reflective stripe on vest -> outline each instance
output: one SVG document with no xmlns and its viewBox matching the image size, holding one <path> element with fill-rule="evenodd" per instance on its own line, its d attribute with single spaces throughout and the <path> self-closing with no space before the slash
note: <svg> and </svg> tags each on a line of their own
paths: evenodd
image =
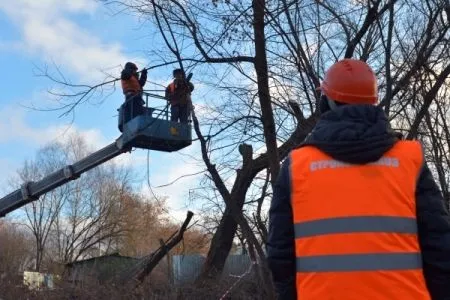
<svg viewBox="0 0 450 300">
<path fill-rule="evenodd" d="M 422 149 L 418 142 L 400 141 L 376 162 L 364 165 L 353 165 L 337 161 L 319 150 L 310 146 L 299 148 L 291 152 L 291 196 L 294 223 L 298 298 L 303 300 L 320 299 L 430 299 L 422 272 L 422 261 L 417 233 L 415 194 L 416 181 L 422 166 Z M 398 290 L 400 294 L 389 294 L 388 290 Z"/>
<path fill-rule="evenodd" d="M 390 232 L 417 234 L 417 224 L 415 218 L 407 217 L 377 216 L 361 216 L 359 217 L 345 217 L 326 219 L 316 220 L 298 223 L 294 225 L 295 231 L 295 237 L 298 238 L 327 234 L 340 233 L 373 232 Z"/>
<path fill-rule="evenodd" d="M 297 258 L 296 265 L 299 272 L 328 272 L 369 271 L 392 270 L 403 270 L 418 269 L 422 267 L 421 256 L 417 253 L 378 253 L 376 254 L 362 254 L 340 255 L 308 256 Z"/>
</svg>

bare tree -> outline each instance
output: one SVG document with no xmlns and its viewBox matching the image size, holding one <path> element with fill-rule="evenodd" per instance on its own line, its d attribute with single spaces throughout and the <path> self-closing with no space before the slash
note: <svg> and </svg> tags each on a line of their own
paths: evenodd
<svg viewBox="0 0 450 300">
<path fill-rule="evenodd" d="M 399 119 L 401 114 L 414 115 L 412 122 L 407 128 L 409 138 L 415 137 L 417 128 L 437 94 L 442 89 L 449 74 L 447 33 L 449 28 L 447 21 L 448 5 L 443 1 L 421 1 L 411 2 L 389 1 L 346 2 L 338 1 L 242 1 L 238 3 L 214 1 L 210 3 L 195 1 L 181 2 L 174 0 L 168 5 L 161 5 L 156 1 L 129 1 L 130 8 L 142 14 L 153 14 L 156 19 L 165 20 L 156 23 L 172 51 L 181 49 L 173 46 L 177 42 L 194 46 L 176 57 L 197 59 L 229 79 L 222 77 L 214 87 L 226 91 L 228 99 L 217 106 L 214 113 L 202 118 L 202 127 L 195 127 L 202 149 L 202 155 L 213 182 L 226 204 L 221 221 L 214 237 L 205 269 L 205 274 L 215 269 L 220 271 L 230 247 L 237 225 L 228 206 L 230 202 L 236 203 L 238 211 L 242 210 L 248 190 L 259 172 L 268 167 L 273 184 L 278 168 L 273 162 L 285 157 L 289 150 L 303 139 L 315 122 L 318 100 L 313 91 L 319 84 L 319 79 L 325 68 L 336 60 L 345 57 L 354 57 L 369 61 L 380 77 L 380 87 L 381 105 Z M 255 158 L 241 152 L 251 142 L 256 145 L 265 144 L 267 151 Z M 231 172 L 237 169 L 237 157 L 238 149 L 242 156 L 242 167 L 238 171 L 233 184 L 226 185 Z M 406 105 L 408 98 L 422 95 L 421 104 L 413 108 Z M 421 94 L 408 90 L 408 83 L 415 83 L 419 76 L 421 84 Z M 281 142 L 276 152 L 271 141 L 274 137 Z M 430 76 L 428 82 L 421 74 Z M 213 159 L 221 163 L 218 167 Z M 267 107 L 273 112 L 267 114 Z M 256 79 L 252 76 L 252 72 L 256 73 Z M 276 130 L 268 130 L 272 125 Z"/>
<path fill-rule="evenodd" d="M 35 240 L 35 270 L 39 272 L 43 261 L 47 242 L 53 225 L 58 217 L 65 202 L 70 192 L 70 186 L 63 186 L 48 193 L 41 196 L 38 200 L 31 203 L 23 208 L 25 216 L 25 224 L 32 233 Z M 60 144 L 54 143 L 41 148 L 38 152 L 35 159 L 25 161 L 24 166 L 18 171 L 19 177 L 18 182 L 36 181 L 63 166 L 65 162 L 65 156 L 61 149 Z"/>
<path fill-rule="evenodd" d="M 122 197 L 131 191 L 130 183 L 131 175 L 129 168 L 118 167 L 112 161 L 85 173 L 79 179 L 69 183 L 70 194 L 66 196 L 64 203 L 53 224 L 51 233 L 52 237 L 52 244 L 56 251 L 56 257 L 59 262 L 69 263 L 81 258 L 95 256 L 116 250 L 118 246 L 115 240 L 125 233 Z M 86 156 L 91 150 L 80 136 L 73 135 L 64 146 L 64 150 L 67 155 L 67 160 L 71 162 L 76 161 Z"/>
<path fill-rule="evenodd" d="M 159 245 L 159 239 L 165 234 L 161 234 L 170 223 L 166 219 L 166 207 L 164 199 L 158 199 L 158 202 L 153 199 L 132 191 L 127 191 L 121 195 L 120 201 L 121 205 L 121 212 L 123 220 L 124 233 L 114 239 L 114 243 L 118 250 L 125 255 L 142 257 L 155 250 Z"/>
<path fill-rule="evenodd" d="M 245 210 L 246 218 L 242 214 L 245 204 L 251 202 L 249 192 L 255 185 L 255 179 L 265 173 L 270 174 L 269 181 L 273 184 L 278 173 L 279 163 L 312 129 L 318 117 L 318 95 L 315 91 L 326 68 L 338 59 L 352 57 L 367 61 L 375 70 L 379 79 L 380 104 L 389 115 L 395 128 L 403 132 L 407 138 L 425 137 L 419 133 L 428 121 L 427 129 L 433 131 L 435 140 L 446 133 L 448 113 L 436 107 L 442 106 L 450 69 L 448 34 L 450 13 L 448 0 L 434 0 L 315 1 L 259 0 L 235 1 L 169 0 L 127 0 L 121 1 L 103 1 L 125 8 L 153 21 L 156 29 L 166 44 L 168 51 L 164 53 L 159 49 L 152 54 L 164 64 L 175 58 L 185 70 L 198 69 L 198 80 L 215 91 L 214 95 L 205 96 L 206 103 L 197 106 L 194 118 L 194 127 L 201 149 L 202 159 L 208 171 L 207 178 L 222 200 L 218 225 L 213 238 L 203 274 L 205 278 L 221 272 L 239 225 L 250 241 L 255 238 L 248 220 L 262 205 L 272 187 L 260 184 L 262 199 L 256 208 Z M 435 160 L 437 167 L 448 148 L 448 138 L 436 152 L 436 141 L 429 142 L 427 157 Z M 426 121 L 429 110 L 435 110 L 440 118 Z M 446 172 L 436 167 L 437 174 L 444 179 Z M 260 230 L 260 239 L 264 237 L 263 225 Z M 251 241 L 258 251 L 258 242 Z M 441 186 L 446 187 L 448 181 L 442 181 Z"/>
<path fill-rule="evenodd" d="M 10 280 L 16 276 L 22 270 L 26 268 L 32 256 L 32 249 L 33 243 L 32 236 L 30 236 L 28 232 L 19 226 L 7 220 L 0 220 L 0 281 L 6 280 Z"/>
<path fill-rule="evenodd" d="M 34 237 L 35 243 L 35 270 L 40 271 L 45 261 L 61 263 L 68 263 L 83 257 L 96 255 L 100 252 L 109 252 L 119 248 L 117 240 L 125 231 L 122 199 L 124 195 L 132 191 L 131 181 L 132 175 L 130 167 L 117 166 L 113 161 L 84 173 L 79 179 L 72 181 L 45 194 L 36 200 L 23 207 L 23 214 L 19 212 L 17 217 L 30 231 Z M 39 150 L 34 160 L 25 161 L 24 165 L 19 171 L 18 182 L 36 181 L 68 164 L 75 162 L 88 155 L 92 150 L 81 136 L 77 134 L 71 134 L 65 141 L 48 144 Z"/>
</svg>

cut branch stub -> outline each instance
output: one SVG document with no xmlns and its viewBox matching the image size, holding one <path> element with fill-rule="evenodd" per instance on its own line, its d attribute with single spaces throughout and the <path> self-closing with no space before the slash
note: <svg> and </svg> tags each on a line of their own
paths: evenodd
<svg viewBox="0 0 450 300">
<path fill-rule="evenodd" d="M 253 151 L 252 146 L 248 144 L 243 144 L 239 145 L 239 151 L 242 156 L 243 160 L 243 168 L 246 168 L 251 161 L 252 161 Z"/>
</svg>

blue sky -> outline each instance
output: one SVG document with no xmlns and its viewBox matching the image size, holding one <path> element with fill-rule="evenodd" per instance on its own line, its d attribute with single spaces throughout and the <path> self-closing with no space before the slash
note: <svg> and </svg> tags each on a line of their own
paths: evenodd
<svg viewBox="0 0 450 300">
<path fill-rule="evenodd" d="M 61 112 L 47 112 L 31 110 L 25 107 L 33 104 L 39 107 L 47 107 L 51 98 L 46 91 L 54 85 L 49 79 L 35 76 L 35 66 L 41 67 L 53 62 L 59 66 L 64 74 L 75 83 L 99 83 L 106 77 L 98 70 L 107 70 L 119 77 L 120 66 L 129 60 L 136 61 L 140 67 L 150 64 L 146 55 L 150 51 L 164 46 L 157 35 L 152 35 L 151 24 L 142 22 L 135 17 L 123 14 L 112 14 L 109 9 L 93 0 L 16 0 L 12 1 L 0 1 L 0 64 L 2 68 L 0 84 L 1 95 L 0 102 L 0 190 L 3 195 L 10 191 L 8 181 L 25 159 L 33 158 L 37 150 L 47 142 L 64 139 L 63 133 L 72 120 L 71 116 L 60 117 Z M 119 88 L 101 104 L 88 103 L 78 107 L 70 130 L 80 132 L 96 150 L 110 143 L 121 134 L 117 129 L 117 109 L 124 100 Z M 180 153 L 159 153 L 155 151 L 150 151 L 150 183 L 155 186 L 168 183 L 180 176 L 200 171 L 203 167 L 189 160 L 183 153 L 196 154 L 196 144 Z M 194 187 L 198 177 L 188 177 L 167 188 L 153 189 L 157 194 L 170 196 L 169 204 L 174 217 L 183 218 L 186 212 L 187 198 L 190 188 Z M 146 150 L 137 150 L 129 154 L 125 154 L 115 160 L 119 163 L 131 165 L 143 179 L 146 173 Z M 171 67 L 149 71 L 149 80 L 165 84 L 171 80 Z M 142 192 L 148 192 L 147 185 L 143 183 Z M 153 87 L 150 83 L 147 88 Z"/>
</svg>

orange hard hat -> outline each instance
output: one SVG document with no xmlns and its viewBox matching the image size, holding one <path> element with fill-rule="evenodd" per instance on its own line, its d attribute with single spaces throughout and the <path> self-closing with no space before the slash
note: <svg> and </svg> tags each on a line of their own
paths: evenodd
<svg viewBox="0 0 450 300">
<path fill-rule="evenodd" d="M 368 64 L 360 60 L 352 59 L 343 59 L 332 65 L 326 72 L 325 77 L 321 85 L 318 89 L 331 100 L 349 104 L 375 104 L 378 98 L 378 94 L 377 79 L 375 74 Z"/>
</svg>

